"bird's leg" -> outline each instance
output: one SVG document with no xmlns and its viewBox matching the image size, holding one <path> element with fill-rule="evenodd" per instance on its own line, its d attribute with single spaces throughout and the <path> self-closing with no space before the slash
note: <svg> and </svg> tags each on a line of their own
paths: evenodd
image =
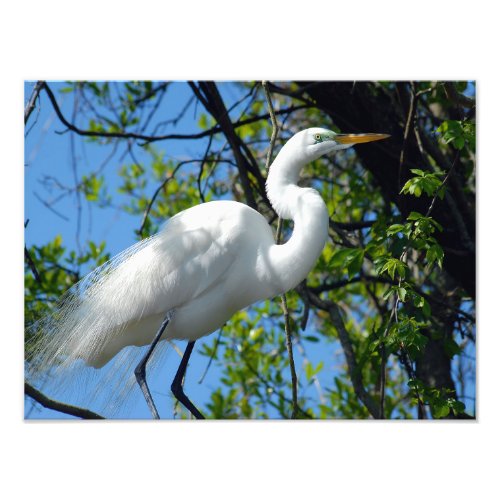
<svg viewBox="0 0 500 500">
<path fill-rule="evenodd" d="M 169 311 L 165 317 L 149 348 L 147 352 L 135 369 L 134 372 L 138 383 L 142 391 L 154 419 L 158 419 L 160 418 L 146 381 L 146 365 L 162 335 L 173 315 L 173 311 Z"/>
<path fill-rule="evenodd" d="M 188 343 L 180 364 L 172 384 L 171 387 L 172 392 L 178 401 L 184 405 L 197 419 L 203 419 L 205 418 L 184 393 L 182 383 L 187 367 L 190 356 L 194 347 L 195 341 L 190 341 Z"/>
</svg>

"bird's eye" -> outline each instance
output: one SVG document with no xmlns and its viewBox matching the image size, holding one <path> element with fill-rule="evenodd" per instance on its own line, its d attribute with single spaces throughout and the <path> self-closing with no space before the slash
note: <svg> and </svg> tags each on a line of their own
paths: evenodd
<svg viewBox="0 0 500 500">
<path fill-rule="evenodd" d="M 321 141 L 321 135 L 319 134 L 315 134 L 315 140 L 317 141 Z"/>
</svg>

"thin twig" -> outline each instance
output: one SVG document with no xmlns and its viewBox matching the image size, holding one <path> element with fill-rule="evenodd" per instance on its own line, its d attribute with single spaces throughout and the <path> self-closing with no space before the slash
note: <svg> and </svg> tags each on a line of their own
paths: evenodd
<svg viewBox="0 0 500 500">
<path fill-rule="evenodd" d="M 136 231 L 138 235 L 142 236 L 143 231 L 148 217 L 151 211 L 153 205 L 158 195 L 173 178 L 179 169 L 181 167 L 187 164 L 194 163 L 198 163 L 204 160 L 196 159 L 192 159 L 179 162 L 172 172 L 160 185 L 155 191 L 144 213 L 140 228 Z M 226 163 L 232 164 L 231 160 L 223 159 L 212 159 L 211 162 Z"/>
<path fill-rule="evenodd" d="M 256 370 L 253 367 L 243 355 L 242 358 L 246 366 L 260 382 L 264 384 L 264 386 L 274 394 L 275 394 L 282 400 L 293 405 L 293 400 L 291 401 L 288 397 L 284 396 L 278 391 Z M 308 413 L 297 405 L 297 412 L 301 414 L 305 417 L 310 419 L 314 418 Z"/>
<path fill-rule="evenodd" d="M 324 396 L 320 381 L 316 374 L 312 376 L 312 380 L 317 392 L 320 404 L 324 405 L 327 403 Z M 303 359 L 303 366 L 311 365 L 311 361 L 308 358 L 306 350 L 299 337 L 297 344 L 296 343 L 297 348 Z"/>
<path fill-rule="evenodd" d="M 76 220 L 75 240 L 78 251 L 78 255 L 82 256 L 82 249 L 80 239 L 82 216 L 81 189 L 75 189 L 75 198 L 77 215 Z M 75 186 L 78 186 L 79 182 L 78 171 L 78 164 L 76 156 L 75 135 L 71 133 L 70 137 L 70 141 L 71 167 Z M 79 96 L 80 94 L 77 90 L 74 95 L 72 114 L 72 120 L 75 122 L 79 106 Z"/>
<path fill-rule="evenodd" d="M 270 141 L 270 145 L 268 151 L 266 159 L 266 171 L 267 173 L 271 164 L 271 159 L 275 144 L 278 133 L 279 128 L 274 111 L 270 94 L 267 83 L 266 81 L 263 81 L 262 84 L 266 98 L 267 103 L 272 124 L 272 132 Z"/>
<path fill-rule="evenodd" d="M 144 228 L 148 217 L 152 207 L 156 199 L 159 194 L 166 186 L 170 180 L 172 180 L 177 172 L 184 164 L 192 162 L 193 160 L 185 161 L 179 163 L 174 169 L 170 176 L 165 179 L 156 190 L 151 199 L 144 213 L 141 225 L 137 233 L 142 237 Z"/>
<path fill-rule="evenodd" d="M 305 331 L 307 324 L 310 312 L 310 303 L 309 298 L 307 293 L 301 293 L 302 299 L 303 297 L 304 309 L 300 325 L 301 331 Z M 306 280 L 304 280 L 298 287 L 299 292 L 305 288 L 306 286 Z"/>
<path fill-rule="evenodd" d="M 36 281 L 40 284 L 42 284 L 42 280 L 40 274 L 39 274 L 35 265 L 27 248 L 25 244 L 24 249 L 25 257 L 26 261 L 32 272 Z"/>
<path fill-rule="evenodd" d="M 441 190 L 445 185 L 450 177 L 450 176 L 454 169 L 456 164 L 459 157 L 460 150 L 457 150 L 453 161 L 451 166 L 440 187 Z M 427 211 L 425 217 L 429 217 L 432 211 L 437 198 L 439 190 L 435 192 L 435 194 Z"/>
<path fill-rule="evenodd" d="M 198 189 L 200 197 L 202 203 L 205 203 L 205 199 L 201 185 L 202 177 L 205 163 L 207 162 L 214 136 L 210 136 L 208 144 L 203 158 L 201 162 L 200 163 L 200 167 L 198 176 L 197 181 Z"/>
<path fill-rule="evenodd" d="M 26 245 L 25 243 L 24 250 L 25 254 L 25 258 L 34 276 L 36 281 L 41 285 L 42 284 L 42 280 L 28 250 Z M 24 228 L 26 228 L 29 222 L 29 219 L 27 219 L 24 224 Z"/>
<path fill-rule="evenodd" d="M 297 378 L 293 353 L 292 335 L 291 332 L 289 318 L 290 316 L 287 304 L 286 294 L 281 294 L 281 305 L 283 312 L 285 323 L 286 345 L 288 353 L 291 373 L 292 393 L 292 398 L 293 402 L 291 418 L 295 419 L 299 410 L 298 404 L 297 383 Z M 270 167 L 272 155 L 278 131 L 278 125 L 273 108 L 271 96 L 268 87 L 267 82 L 263 80 L 262 84 L 266 98 L 269 112 L 272 124 L 272 131 L 269 149 L 266 160 L 266 172 L 268 172 Z M 277 244 L 280 244 L 282 224 L 282 219 L 278 217 L 278 225 L 276 237 Z"/>
<path fill-rule="evenodd" d="M 416 98 L 414 90 L 414 85 L 412 82 L 412 92 L 411 92 L 409 108 L 404 132 L 403 143 L 400 154 L 399 162 L 398 179 L 398 189 L 401 190 L 402 184 L 402 172 L 405 158 L 405 154 L 410 133 L 410 130 L 413 124 L 415 116 L 416 108 L 415 102 Z"/>
<path fill-rule="evenodd" d="M 425 89 L 415 92 L 415 84 L 411 81 L 411 90 L 410 103 L 405 128 L 402 148 L 400 153 L 399 164 L 399 175 L 398 180 L 399 190 L 401 189 L 401 185 L 402 171 L 405 159 L 405 155 L 410 134 L 410 131 L 415 128 L 415 119 L 417 106 L 417 102 L 421 95 L 431 91 L 431 88 Z"/>
<path fill-rule="evenodd" d="M 62 219 L 68 222 L 69 222 L 69 218 L 59 212 L 53 208 L 50 203 L 42 199 L 38 193 L 34 192 L 34 195 L 42 204 L 56 215 Z"/>
<path fill-rule="evenodd" d="M 219 330 L 216 341 L 213 351 L 212 355 L 211 355 L 208 363 L 202 375 L 198 381 L 200 385 L 203 381 L 209 369 L 214 358 L 221 339 L 222 333 L 224 326 L 219 329 Z"/>
</svg>

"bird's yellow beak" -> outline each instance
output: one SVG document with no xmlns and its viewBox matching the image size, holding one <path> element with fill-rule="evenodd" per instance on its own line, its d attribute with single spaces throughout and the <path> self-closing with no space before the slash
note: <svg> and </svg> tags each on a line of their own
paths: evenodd
<svg viewBox="0 0 500 500">
<path fill-rule="evenodd" d="M 391 136 L 387 134 L 369 133 L 363 133 L 359 134 L 336 134 L 333 141 L 343 144 L 354 144 L 370 142 L 385 139 Z"/>
</svg>

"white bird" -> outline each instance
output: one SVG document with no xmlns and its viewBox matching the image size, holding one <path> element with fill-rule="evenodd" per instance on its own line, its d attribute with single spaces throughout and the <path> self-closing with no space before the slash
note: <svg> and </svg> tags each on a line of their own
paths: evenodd
<svg viewBox="0 0 500 500">
<path fill-rule="evenodd" d="M 324 155 L 360 143 L 374 141 L 390 137 L 385 134 L 339 134 L 323 128 L 310 128 L 296 133 L 282 148 L 270 168 L 266 186 L 268 198 L 279 217 L 293 220 L 294 226 L 290 239 L 284 244 L 276 244 L 270 227 L 263 216 L 245 204 L 232 201 L 213 201 L 195 206 L 172 217 L 157 234 L 132 246 L 87 276 L 66 293 L 53 314 L 44 318 L 33 327 L 38 339 L 29 357 L 28 377 L 69 366 L 81 358 L 87 365 L 97 368 L 103 367 L 125 347 L 150 345 L 149 350 L 134 371 L 153 417 L 160 418 L 146 383 L 145 367 L 158 341 L 169 339 L 185 339 L 188 344 L 171 388 L 176 398 L 189 409 L 196 418 L 204 417 L 183 393 L 182 381 L 192 349 L 196 340 L 219 329 L 237 311 L 259 301 L 277 296 L 293 288 L 305 279 L 323 250 L 328 234 L 328 214 L 326 206 L 317 190 L 297 186 L 302 167 Z"/>
</svg>

